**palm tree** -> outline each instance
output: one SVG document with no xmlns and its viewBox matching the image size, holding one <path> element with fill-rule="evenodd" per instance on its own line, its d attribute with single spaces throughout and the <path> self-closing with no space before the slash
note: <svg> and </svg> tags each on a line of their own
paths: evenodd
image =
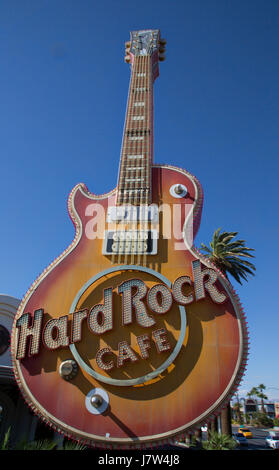
<svg viewBox="0 0 279 470">
<path fill-rule="evenodd" d="M 209 248 L 201 242 L 201 250 L 205 252 L 204 254 L 227 278 L 229 273 L 238 283 L 242 284 L 241 279 L 248 281 L 247 275 L 254 275 L 255 267 L 252 263 L 243 258 L 251 258 L 255 257 L 249 252 L 254 251 L 254 249 L 245 247 L 245 240 L 233 240 L 236 235 L 238 235 L 238 232 L 226 232 L 220 233 L 221 228 L 219 228 L 214 232 L 212 241 Z"/>
<path fill-rule="evenodd" d="M 261 402 L 262 412 L 265 413 L 264 402 L 264 400 L 266 400 L 269 398 L 263 392 L 266 388 L 264 384 L 260 384 L 256 389 L 257 390 L 256 394 L 261 400 Z"/>
<path fill-rule="evenodd" d="M 234 402 L 233 409 L 234 411 L 236 416 L 237 422 L 240 424 L 242 424 L 241 409 L 239 401 L 238 400 L 235 404 Z"/>
<path fill-rule="evenodd" d="M 10 442 L 11 427 L 9 428 L 5 434 L 3 440 L 0 444 L 0 450 L 86 450 L 86 446 L 77 442 L 73 441 L 66 441 L 61 448 L 57 446 L 57 442 L 47 439 L 43 439 L 39 440 L 29 441 L 23 436 L 20 441 L 13 445 Z"/>
<path fill-rule="evenodd" d="M 257 388 L 255 387 L 253 387 L 247 394 L 248 397 L 252 397 L 257 396 L 258 392 Z"/>
<path fill-rule="evenodd" d="M 219 434 L 218 432 L 213 432 L 209 434 L 209 436 L 208 440 L 203 442 L 202 446 L 204 450 L 232 450 L 236 448 L 237 444 L 235 440 L 231 437 L 227 435 L 223 434 Z"/>
<path fill-rule="evenodd" d="M 257 404 L 256 396 L 257 398 L 258 396 L 258 388 L 256 387 L 252 387 L 252 388 L 247 394 L 248 397 L 254 399 Z"/>
<path fill-rule="evenodd" d="M 234 238 L 238 235 L 238 232 L 225 232 L 220 233 L 221 228 L 218 228 L 214 233 L 209 247 L 202 243 L 200 250 L 204 252 L 204 256 L 212 262 L 222 273 L 228 280 L 228 275 L 231 275 L 238 283 L 242 284 L 242 280 L 248 281 L 248 275 L 254 275 L 255 265 L 246 259 L 255 257 L 250 253 L 254 250 L 245 246 L 245 240 L 238 240 Z M 230 404 L 221 412 L 221 423 L 222 433 L 232 435 Z"/>
</svg>

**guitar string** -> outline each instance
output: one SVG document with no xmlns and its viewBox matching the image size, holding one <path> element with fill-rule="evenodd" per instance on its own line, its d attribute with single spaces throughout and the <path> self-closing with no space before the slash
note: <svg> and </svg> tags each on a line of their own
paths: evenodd
<svg viewBox="0 0 279 470">
<path fill-rule="evenodd" d="M 138 217 L 137 219 L 138 211 L 138 206 L 140 209 L 140 205 L 141 187 L 140 178 L 142 178 L 142 170 L 140 170 L 142 163 L 142 159 L 144 163 L 144 146 L 145 138 L 143 130 L 143 121 L 137 118 L 136 123 L 136 130 L 135 134 L 139 137 L 143 137 L 143 139 L 136 141 L 136 155 L 143 155 L 143 159 L 139 158 L 136 158 L 134 164 L 134 181 L 133 204 L 135 212 L 135 219 L 133 225 L 133 229 L 136 235 L 133 244 L 133 254 L 131 262 L 134 263 L 135 256 L 139 248 L 139 243 L 140 239 L 139 236 Z M 139 79 L 139 89 L 137 97 L 137 102 L 142 102 L 142 100 L 145 100 L 145 91 L 144 68 L 144 56 L 140 55 L 138 57 L 139 64 L 137 70 L 138 75 Z M 140 115 L 141 107 L 138 106 L 135 112 L 135 116 L 139 117 Z"/>
<path fill-rule="evenodd" d="M 133 247 L 132 251 L 131 262 L 133 265 L 136 253 L 137 253 L 139 240 L 138 239 L 138 222 L 137 218 L 138 204 L 138 200 L 141 192 L 140 187 L 137 180 L 140 177 L 138 168 L 142 163 L 140 158 L 136 158 L 134 162 L 134 176 L 135 180 L 133 198 L 133 205 L 135 209 L 136 213 L 135 221 L 133 221 L 133 229 L 131 229 L 135 231 L 135 234 L 132 246 Z M 144 80 L 142 79 L 143 69 L 143 56 L 139 55 L 138 58 L 138 64 L 137 71 L 139 79 L 139 89 L 137 97 L 137 102 L 144 100 Z M 135 154 L 138 155 L 144 154 L 143 150 L 144 148 L 144 133 L 143 135 L 143 140 L 139 140 L 137 141 Z M 137 132 L 135 134 L 141 137 L 142 133 L 140 131 L 140 120 L 137 120 L 136 123 Z M 139 115 L 139 106 L 134 114 L 138 117 Z"/>
<path fill-rule="evenodd" d="M 146 120 L 148 133 L 147 144 L 147 154 L 145 174 L 145 180 L 147 188 L 148 188 L 145 195 L 145 215 L 146 219 L 144 219 L 143 228 L 143 233 L 148 235 L 148 227 L 149 223 L 148 218 L 148 211 L 150 191 L 151 191 L 149 174 L 151 170 L 151 147 L 150 145 L 152 136 L 151 133 L 151 100 L 152 86 L 151 79 L 152 81 L 151 72 L 151 58 L 149 55 L 146 59 L 146 71 L 147 79 L 146 77 L 148 91 L 147 96 L 147 103 L 146 105 L 147 109 Z M 147 253 L 144 249 L 142 265 L 145 266 L 147 265 Z M 144 244 L 146 243 L 148 249 L 148 236 L 147 239 L 144 238 Z"/>
<path fill-rule="evenodd" d="M 125 119 L 124 132 L 122 149 L 121 154 L 121 161 L 120 166 L 118 186 L 117 193 L 116 206 L 120 205 L 120 206 L 124 204 L 125 198 L 123 179 L 124 172 L 125 166 L 125 159 L 127 151 L 127 143 L 128 141 L 127 130 L 129 127 L 129 112 L 131 96 L 131 92 L 134 86 L 134 75 L 131 73 L 130 83 L 126 114 Z M 119 222 L 116 217 L 114 224 L 114 229 L 117 234 L 120 223 Z M 111 260 L 112 264 L 115 264 L 116 253 L 114 251 L 111 256 Z M 119 240 L 115 239 L 113 243 L 115 242 L 116 249 L 119 251 L 118 247 L 119 245 Z M 117 212 L 117 207 L 116 210 Z"/>
<path fill-rule="evenodd" d="M 151 137 L 150 120 L 151 116 L 150 114 L 151 110 L 150 106 L 151 100 L 151 89 L 152 85 L 151 81 L 150 64 L 151 59 L 148 54 L 145 59 L 146 87 L 147 91 L 146 98 L 146 114 L 145 127 L 147 132 L 145 146 L 146 155 L 145 164 L 145 192 L 143 193 L 144 199 L 143 204 L 145 213 L 148 217 L 148 206 L 149 202 L 150 186 L 149 177 L 151 156 L 150 151 L 151 151 L 150 144 Z M 148 218 L 143 220 L 141 226 L 143 235 L 148 234 L 148 227 L 149 223 Z M 143 252 L 139 257 L 138 261 L 140 265 L 140 259 L 142 255 L 142 265 L 146 266 L 147 258 L 147 253 L 143 249 Z M 148 243 L 148 239 L 147 241 L 143 239 L 143 243 Z"/>
<path fill-rule="evenodd" d="M 147 129 L 149 130 L 148 137 L 147 155 L 148 157 L 146 175 L 146 179 L 148 188 L 148 192 L 146 195 L 146 206 L 149 207 L 151 200 L 151 196 L 152 190 L 151 186 L 152 156 L 152 141 L 153 137 L 152 120 L 152 101 L 153 85 L 152 64 L 151 55 L 149 55 L 147 59 L 147 70 L 148 84 L 147 84 L 149 91 L 147 98 L 147 107 L 148 111 L 147 118 Z M 148 214 L 148 209 L 147 211 L 147 218 L 145 223 L 144 232 L 148 233 L 149 225 Z M 148 253 L 144 252 L 143 261 L 143 265 L 146 266 L 147 264 L 147 254 Z M 148 247 L 148 237 L 146 241 Z"/>
<path fill-rule="evenodd" d="M 134 91 L 138 86 L 138 82 L 136 72 L 136 58 L 134 58 L 131 71 L 132 75 L 132 87 L 129 93 L 129 100 L 127 112 L 127 123 L 125 140 L 126 142 L 124 156 L 124 166 L 121 180 L 121 184 L 123 192 L 124 197 L 123 198 L 122 207 L 128 206 L 130 202 L 131 192 L 131 182 L 127 179 L 128 155 L 129 154 L 133 155 L 135 145 L 134 144 L 136 141 L 128 139 L 133 134 L 131 133 L 132 127 L 132 108 L 134 100 Z M 125 265 L 126 263 L 126 255 L 125 251 L 126 241 L 126 224 L 123 231 L 123 225 L 120 231 L 120 238 L 122 235 L 122 244 L 123 250 L 120 249 L 121 240 L 119 240 L 118 245 L 118 264 L 121 264 L 122 252 L 123 251 Z M 123 220 L 123 221 L 125 225 L 125 220 Z"/>
<path fill-rule="evenodd" d="M 142 190 L 142 185 L 137 180 L 139 177 L 139 172 L 138 168 L 141 162 L 137 161 L 136 164 L 136 177 L 135 175 L 136 182 L 135 186 L 138 193 L 135 192 L 136 207 L 139 207 L 139 211 L 141 210 Z M 144 70 L 144 62 L 145 56 L 141 56 L 140 74 L 142 78 L 141 83 L 141 87 L 144 89 L 141 92 L 141 99 L 143 98 L 145 102 L 146 93 L 145 89 Z M 138 255 L 137 258 L 137 264 L 140 264 L 139 256 L 140 248 L 140 221 L 137 220 L 136 225 L 136 231 L 137 237 L 135 246 L 136 250 L 135 250 Z M 142 121 L 138 121 L 139 125 L 139 129 L 141 126 L 141 131 L 138 132 L 139 135 L 143 135 L 143 140 L 138 142 L 142 142 L 141 147 L 142 147 L 141 152 L 145 157 L 145 143 L 144 124 L 144 120 Z M 145 158 L 142 159 L 145 161 Z M 138 195 L 136 198 L 136 194 Z"/>
<path fill-rule="evenodd" d="M 135 56 L 134 63 L 134 73 L 136 77 L 136 86 L 133 94 L 130 112 L 131 117 L 136 116 L 135 104 L 138 100 L 138 90 L 141 85 L 140 75 L 141 71 L 141 63 L 140 56 Z M 130 184 L 135 182 L 131 181 L 129 185 L 129 202 L 128 204 L 131 215 L 135 205 L 136 193 L 136 184 Z M 130 180 L 135 179 L 136 181 L 137 175 L 136 167 L 137 165 L 137 159 L 132 158 L 130 163 L 129 161 L 129 168 L 131 164 L 132 169 Z M 135 241 L 132 236 L 130 242 L 131 253 L 130 260 L 131 264 L 134 264 Z M 133 140 L 131 155 L 137 155 L 139 146 L 137 140 Z M 138 121 L 135 119 L 132 125 L 132 129 L 135 130 L 132 135 L 137 136 Z M 134 226 L 134 221 L 127 220 L 132 234 L 135 228 Z M 128 257 L 127 248 L 125 254 L 124 263 L 127 264 Z M 126 242 L 126 247 L 130 244 Z"/>
<path fill-rule="evenodd" d="M 140 233 L 141 226 L 140 219 L 137 223 L 137 244 L 136 248 L 137 254 L 137 264 L 140 265 L 140 258 L 141 236 L 141 231 Z M 139 187 L 139 201 L 137 201 L 139 206 L 139 212 L 141 209 L 142 197 L 143 189 L 143 185 L 137 183 L 136 181 L 136 185 L 138 189 Z M 145 120 L 141 121 L 142 133 L 144 138 L 142 142 L 144 152 L 143 153 L 144 157 L 145 155 L 145 143 L 146 137 L 144 131 L 144 121 Z M 143 93 L 144 100 L 145 102 L 146 92 L 145 86 L 146 86 L 145 80 L 143 75 L 143 86 L 144 90 Z M 144 73 L 144 66 L 145 56 L 142 56 L 142 61 L 141 59 L 142 64 L 141 73 Z M 139 171 L 136 171 L 137 176 L 138 175 Z M 145 162 L 146 158 L 144 158 Z"/>
<path fill-rule="evenodd" d="M 151 128 L 149 133 L 151 106 L 151 81 L 152 79 L 151 62 L 149 55 L 135 56 L 134 62 L 132 66 L 132 74 L 127 111 L 122 159 L 120 171 L 120 193 L 118 201 L 121 204 L 130 206 L 132 201 L 136 211 L 139 203 L 139 212 L 143 213 L 143 204 L 147 210 L 151 181 L 151 154 Z M 143 255 L 143 264 L 146 265 L 146 252 L 141 253 L 139 245 L 139 241 L 143 246 L 146 241 L 142 239 L 141 234 L 147 233 L 148 225 L 148 221 L 140 221 L 140 227 L 137 226 L 137 216 L 135 222 L 137 236 L 136 241 L 131 239 L 130 244 L 131 263 L 134 264 L 134 256 L 138 251 L 138 257 L 137 264 L 140 264 L 141 254 Z M 124 234 L 122 229 L 122 241 L 123 252 L 118 248 L 118 264 L 121 264 L 121 256 L 123 253 L 125 265 L 127 262 L 126 223 Z M 133 125 L 131 125 L 131 116 L 140 116 L 141 105 L 135 110 L 134 103 L 139 99 L 144 102 L 144 119 L 135 119 Z M 131 166 L 133 169 L 130 177 L 128 167 L 128 154 L 135 155 L 143 154 L 144 158 L 142 163 L 140 158 L 132 158 Z M 129 140 L 129 130 L 135 130 L 130 134 L 137 136 L 143 135 L 143 140 Z M 133 234 L 134 220 L 130 226 L 131 233 Z M 112 261 L 114 264 L 115 253 L 112 253 Z M 144 162 L 144 168 L 143 173 L 141 166 Z M 137 184 L 143 180 L 144 184 Z M 118 240 L 119 247 L 121 240 Z"/>
<path fill-rule="evenodd" d="M 144 237 L 147 232 L 147 226 L 144 218 L 147 214 L 147 202 L 149 190 L 147 175 L 149 168 L 149 142 L 150 138 L 149 129 L 149 121 L 150 117 L 149 115 L 150 111 L 149 106 L 150 86 L 149 77 L 149 64 L 150 58 L 148 54 L 144 56 L 144 63 L 145 91 L 145 110 L 144 129 L 144 133 L 146 130 L 145 143 L 145 149 L 144 174 L 144 186 L 141 192 L 140 206 L 141 208 L 143 219 L 140 223 L 140 229 L 142 237 L 141 240 L 142 251 L 139 255 L 138 263 L 146 266 L 146 252 L 144 249 L 144 245 L 146 241 Z"/>
<path fill-rule="evenodd" d="M 147 78 L 147 69 L 146 65 L 147 59 L 147 55 L 145 55 L 143 61 L 144 78 L 145 78 L 144 82 L 144 86 L 145 92 L 144 91 L 145 111 L 145 119 L 142 121 L 143 133 L 145 137 L 144 142 L 144 156 L 145 154 L 144 163 L 145 169 L 144 174 L 145 172 L 144 179 L 144 183 L 140 192 L 140 201 L 139 203 L 140 207 L 139 211 L 142 211 L 143 208 L 144 198 L 146 198 L 146 168 L 148 164 L 147 160 L 148 158 L 148 151 L 147 147 L 148 137 L 148 129 L 146 116 L 148 115 L 148 109 L 146 105 L 147 103 L 149 91 L 148 87 Z M 144 241 L 143 236 L 144 232 L 143 225 L 143 221 L 140 221 L 139 228 L 139 234 L 138 251 L 137 264 L 141 265 L 141 247 L 144 247 Z M 147 131 L 145 134 L 145 130 Z"/>
<path fill-rule="evenodd" d="M 138 90 L 142 84 L 141 83 L 141 62 L 136 55 L 135 57 L 132 70 L 133 78 L 133 88 L 130 92 L 130 100 L 128 110 L 128 128 L 131 132 L 131 135 L 136 136 L 139 125 L 137 121 L 132 122 L 132 118 L 134 115 L 134 106 L 133 106 L 138 95 Z M 133 180 L 137 177 L 134 175 L 129 175 L 128 164 L 130 167 L 130 163 L 127 162 L 128 158 L 127 157 L 128 153 L 132 155 L 137 154 L 138 144 L 136 139 L 132 140 L 131 141 L 127 135 L 127 142 L 125 156 L 126 156 L 124 170 L 124 174 L 122 180 L 124 179 L 124 185 L 126 189 L 123 205 L 129 207 L 133 201 L 133 194 L 135 194 L 136 186 Z M 128 229 L 124 219 L 124 232 L 122 229 L 122 236 L 123 240 L 122 246 L 123 250 L 119 250 L 118 262 L 121 263 L 122 256 L 124 256 L 124 263 L 127 264 L 127 259 L 128 259 L 126 235 Z M 132 158 L 131 166 L 136 170 L 136 161 L 134 162 Z M 133 250 L 136 248 L 133 243 Z"/>
<path fill-rule="evenodd" d="M 150 141 L 151 135 L 149 135 L 150 115 L 150 94 L 151 90 L 150 85 L 150 74 L 149 70 L 150 66 L 150 57 L 146 55 L 144 56 L 137 56 L 136 60 L 137 64 L 135 65 L 134 72 L 139 79 L 136 81 L 136 85 L 139 90 L 136 91 L 136 100 L 133 100 L 132 105 L 139 99 L 142 101 L 142 94 L 145 104 L 145 120 L 136 120 L 135 128 L 133 125 L 133 129 L 142 131 L 143 135 L 143 141 L 139 141 L 135 140 L 133 145 L 135 154 L 144 154 L 144 172 L 140 171 L 142 163 L 140 159 L 135 159 L 132 165 L 136 172 L 133 179 L 135 180 L 133 185 L 129 184 L 129 188 L 134 190 L 129 192 L 129 202 L 131 202 L 132 194 L 133 196 L 134 207 L 138 207 L 138 202 L 141 211 L 143 205 L 147 205 L 148 194 L 150 184 L 149 179 L 147 183 L 147 177 L 149 177 L 150 163 Z M 137 237 L 132 244 L 131 257 L 131 263 L 134 264 L 134 255 L 138 252 L 137 264 L 140 264 L 142 254 L 144 264 L 146 264 L 146 252 L 141 253 L 140 244 L 143 245 L 145 242 L 142 236 L 146 232 L 147 234 L 148 222 L 143 224 L 141 220 L 139 228 L 135 220 L 135 226 Z M 130 115 L 139 116 L 139 111 L 138 113 L 130 106 L 129 110 Z M 140 177 L 144 177 L 144 185 L 139 184 Z M 125 264 L 127 264 L 127 254 L 125 254 Z M 141 132 L 136 132 L 134 133 L 140 135 Z M 127 178 L 127 168 L 125 172 Z M 145 127 L 147 131 L 145 136 Z M 133 230 L 134 226 L 132 226 L 131 231 Z M 141 146 L 141 151 L 139 150 Z"/>
<path fill-rule="evenodd" d="M 144 123 L 144 120 L 137 119 L 137 130 L 136 134 L 140 137 L 143 136 L 143 139 L 137 141 L 137 150 L 136 154 L 143 155 L 143 159 L 138 158 L 135 162 L 135 180 L 134 189 L 135 187 L 134 196 L 134 206 L 137 212 L 134 226 L 136 235 L 135 240 L 133 247 L 134 252 L 133 255 L 133 261 L 135 256 L 139 250 L 140 239 L 139 224 L 137 219 L 138 207 L 140 211 L 142 187 L 142 183 L 141 185 L 139 179 L 141 177 L 140 173 L 143 173 L 139 169 L 142 164 L 141 160 L 145 161 L 145 154 L 144 150 L 145 146 Z M 139 65 L 138 70 L 140 86 L 139 87 L 139 93 L 138 100 L 142 101 L 143 99 L 145 102 L 145 91 L 144 68 L 144 62 L 145 56 L 139 56 Z M 140 112 L 138 108 L 136 112 L 138 118 Z M 139 264 L 137 260 L 136 264 Z"/>
</svg>

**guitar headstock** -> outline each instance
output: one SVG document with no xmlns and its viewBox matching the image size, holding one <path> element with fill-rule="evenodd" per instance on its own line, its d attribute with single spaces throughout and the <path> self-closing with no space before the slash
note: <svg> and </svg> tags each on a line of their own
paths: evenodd
<svg viewBox="0 0 279 470">
<path fill-rule="evenodd" d="M 125 62 L 129 63 L 132 62 L 134 57 L 139 56 L 153 56 L 154 53 L 157 56 L 159 61 L 165 60 L 165 56 L 164 56 L 166 40 L 160 38 L 160 30 L 140 30 L 138 31 L 134 31 L 130 33 L 130 41 L 125 43 Z"/>
</svg>

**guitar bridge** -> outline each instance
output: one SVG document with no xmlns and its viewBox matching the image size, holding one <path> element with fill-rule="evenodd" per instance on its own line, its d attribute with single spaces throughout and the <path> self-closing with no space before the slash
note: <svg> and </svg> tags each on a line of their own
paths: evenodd
<svg viewBox="0 0 279 470">
<path fill-rule="evenodd" d="M 158 234 L 156 230 L 116 230 L 118 231 L 107 230 L 105 232 L 105 236 L 103 244 L 103 249 L 102 253 L 105 255 L 122 254 L 144 254 L 153 255 L 157 254 L 157 242 Z"/>
</svg>

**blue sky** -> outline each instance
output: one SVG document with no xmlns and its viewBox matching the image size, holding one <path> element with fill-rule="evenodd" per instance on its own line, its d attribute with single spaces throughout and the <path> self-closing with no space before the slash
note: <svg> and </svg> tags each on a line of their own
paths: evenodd
<svg viewBox="0 0 279 470">
<path fill-rule="evenodd" d="M 257 275 L 242 286 L 234 284 L 244 306 L 250 330 L 251 345 L 247 372 L 240 387 L 240 396 L 261 382 L 266 385 L 269 398 L 279 398 L 278 353 L 278 256 L 276 248 L 278 237 L 278 198 L 279 24 L 279 3 L 275 0 L 210 0 L 143 0 L 136 4 L 123 0 L 81 0 L 2 0 L 0 4 L 0 77 L 1 233 L 1 249 L 0 292 L 21 298 L 37 276 L 73 239 L 74 231 L 66 209 L 67 196 L 76 183 L 83 182 L 96 194 L 108 191 L 116 186 L 119 159 L 130 72 L 124 61 L 124 42 L 129 40 L 129 31 L 139 29 L 158 28 L 167 40 L 166 61 L 160 64 L 160 76 L 155 83 L 154 159 L 156 163 L 169 163 L 186 169 L 199 178 L 204 190 L 205 198 L 201 227 L 195 244 L 208 243 L 215 228 L 236 232 L 255 250 Z"/>
</svg>

